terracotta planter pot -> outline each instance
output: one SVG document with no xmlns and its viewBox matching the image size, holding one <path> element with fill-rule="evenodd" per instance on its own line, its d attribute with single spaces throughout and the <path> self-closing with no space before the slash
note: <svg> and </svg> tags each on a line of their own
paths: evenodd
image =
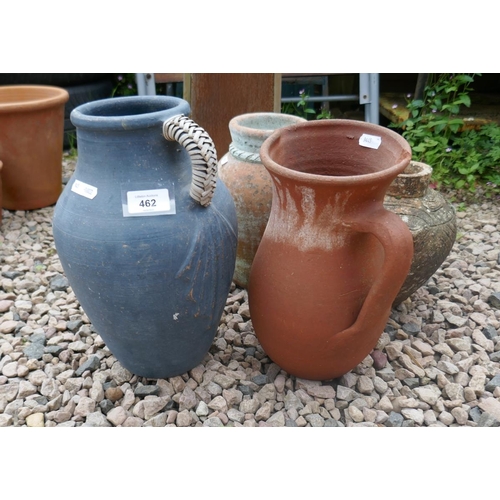
<svg viewBox="0 0 500 500">
<path fill-rule="evenodd" d="M 229 190 L 234 200 L 238 219 L 238 243 L 236 265 L 233 280 L 238 286 L 247 288 L 251 265 L 267 223 L 271 207 L 272 195 L 272 184 L 269 174 L 262 164 L 259 153 L 261 145 L 276 129 L 296 123 L 303 123 L 305 119 L 291 115 L 268 112 L 243 114 L 235 117 L 229 122 L 229 128 L 232 140 L 228 153 L 219 161 L 219 176 Z"/>
<path fill-rule="evenodd" d="M 399 215 L 408 226 L 412 234 L 414 242 L 414 256 L 409 273 L 393 304 L 397 306 L 427 282 L 445 260 L 452 248 L 456 238 L 456 216 L 453 208 L 439 192 L 429 188 L 429 184 L 433 169 L 425 163 L 411 161 L 408 167 L 396 178 L 388 189 L 384 204 L 387 209 Z"/>
<path fill-rule="evenodd" d="M 250 311 L 255 332 L 264 350 L 275 362 L 289 373 L 302 378 L 320 380 L 336 378 L 351 370 L 370 353 L 384 329 L 394 300 L 408 274 L 413 254 L 412 234 L 401 218 L 383 207 L 385 193 L 394 178 L 406 168 L 411 158 L 411 148 L 401 136 L 386 128 L 363 122 L 348 120 L 326 120 L 306 123 L 279 129 L 261 146 L 261 158 L 273 181 L 273 201 L 269 221 L 253 262 L 248 290 Z M 377 150 L 360 145 L 376 141 L 375 136 L 382 140 Z"/>
<path fill-rule="evenodd" d="M 28 210 L 40 208 L 54 204 L 62 191 L 62 163 L 64 120 L 64 105 L 69 96 L 66 90 L 57 87 L 20 85 L 18 86 L 0 86 L 0 156 L 3 162 L 3 207 L 10 210 Z"/>
</svg>

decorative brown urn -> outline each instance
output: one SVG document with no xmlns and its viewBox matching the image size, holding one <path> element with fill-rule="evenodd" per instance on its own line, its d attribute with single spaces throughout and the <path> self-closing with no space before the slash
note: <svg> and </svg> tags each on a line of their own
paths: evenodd
<svg viewBox="0 0 500 500">
<path fill-rule="evenodd" d="M 14 86 L 0 86 L 0 156 L 4 164 L 2 173 L 3 183 L 3 207 L 10 210 L 28 210 L 40 208 L 54 204 L 62 191 L 62 162 L 64 130 L 64 105 L 70 96 L 63 88 L 48 86 L 16 85 Z"/>
<path fill-rule="evenodd" d="M 409 165 L 393 182 L 389 187 L 384 203 L 385 207 L 400 216 L 403 221 L 407 224 L 412 234 L 414 243 L 414 255 L 409 273 L 393 304 L 397 306 L 425 284 L 441 265 L 449 254 L 455 241 L 457 232 L 455 212 L 451 204 L 446 201 L 442 194 L 429 187 L 432 172 L 432 168 L 424 163 L 411 161 Z"/>
<path fill-rule="evenodd" d="M 400 217 L 383 207 L 387 187 L 410 163 L 411 150 L 406 140 L 387 128 L 363 122 L 350 120 L 321 120 L 278 129 L 261 145 L 261 160 L 273 179 L 273 201 L 269 221 L 254 259 L 248 291 L 250 312 L 255 332 L 264 350 L 274 362 L 291 374 L 305 379 L 322 380 L 336 378 L 351 370 L 371 352 L 384 329 L 394 300 L 408 274 L 413 254 L 412 234 Z"/>
<path fill-rule="evenodd" d="M 270 176 L 260 160 L 260 148 L 262 144 L 276 129 L 296 123 L 305 122 L 305 119 L 291 115 L 268 112 L 242 114 L 235 117 L 229 122 L 229 128 L 232 140 L 227 154 L 220 160 L 218 172 L 220 178 L 228 188 L 234 200 L 237 213 L 238 225 L 238 242 L 236 264 L 233 280 L 237 286 L 247 288 L 251 265 L 267 223 L 271 207 L 272 195 L 272 186 Z"/>
</svg>

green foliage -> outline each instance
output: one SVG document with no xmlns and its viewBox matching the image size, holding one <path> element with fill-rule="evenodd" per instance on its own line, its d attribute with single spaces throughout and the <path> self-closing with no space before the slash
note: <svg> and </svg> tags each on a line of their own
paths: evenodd
<svg viewBox="0 0 500 500">
<path fill-rule="evenodd" d="M 329 110 L 321 109 L 320 113 L 316 115 L 316 119 L 332 119 L 332 116 L 330 111 Z"/>
<path fill-rule="evenodd" d="M 404 136 L 412 148 L 414 160 L 429 164 L 433 169 L 433 178 L 438 184 L 449 187 L 474 191 L 478 185 L 484 186 L 489 195 L 500 192 L 500 127 L 496 124 L 490 124 L 482 127 L 478 130 L 467 129 L 465 120 L 457 116 L 462 106 L 470 107 L 471 99 L 469 94 L 472 90 L 471 85 L 476 74 L 433 74 L 425 89 L 423 99 L 408 100 L 409 117 L 401 124 L 390 127 L 402 127 Z"/>
<path fill-rule="evenodd" d="M 115 80 L 115 86 L 112 92 L 112 97 L 121 97 L 126 96 L 137 95 L 137 86 L 135 77 L 135 73 L 130 74 L 117 74 Z"/>
<path fill-rule="evenodd" d="M 316 109 L 307 102 L 309 95 L 302 89 L 299 93 L 300 101 L 296 102 L 283 103 L 281 111 L 285 114 L 289 114 L 297 116 L 304 118 L 308 120 L 315 119 L 330 119 L 331 115 L 330 111 L 322 109 L 318 114 Z"/>
<path fill-rule="evenodd" d="M 71 131 L 67 133 L 69 149 L 68 150 L 68 156 L 72 159 L 76 159 L 77 155 L 76 135 L 76 131 Z"/>
</svg>

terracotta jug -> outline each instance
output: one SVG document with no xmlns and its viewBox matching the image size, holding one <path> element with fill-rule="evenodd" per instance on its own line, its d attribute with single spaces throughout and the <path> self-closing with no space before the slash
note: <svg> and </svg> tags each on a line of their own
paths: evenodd
<svg viewBox="0 0 500 500">
<path fill-rule="evenodd" d="M 254 260 L 249 283 L 249 306 L 255 332 L 265 352 L 288 373 L 305 379 L 320 380 L 336 378 L 351 370 L 370 353 L 384 329 L 394 300 L 407 275 L 413 255 L 412 234 L 400 217 L 383 208 L 384 196 L 393 179 L 407 167 L 411 157 L 411 150 L 406 140 L 391 130 L 380 126 L 353 120 L 322 120 L 281 128 L 265 141 L 261 149 L 261 159 L 271 176 L 273 184 L 273 199 L 270 218 Z"/>
<path fill-rule="evenodd" d="M 415 291 L 425 284 L 441 265 L 449 254 L 455 241 L 457 231 L 455 211 L 450 203 L 446 200 L 442 194 L 429 187 L 432 172 L 432 168 L 426 163 L 411 161 L 409 165 L 393 182 L 388 189 L 384 204 L 387 209 L 399 215 L 408 226 L 412 234 L 414 242 L 414 256 L 409 273 L 393 304 L 395 307 L 412 295 Z"/>
<path fill-rule="evenodd" d="M 239 287 L 247 288 L 251 265 L 267 223 L 271 207 L 272 193 L 271 180 L 267 171 L 262 164 L 259 153 L 262 143 L 278 128 L 297 123 L 305 122 L 305 119 L 296 116 L 278 113 L 266 112 L 244 114 L 232 118 L 229 124 L 229 128 L 232 141 L 229 147 L 229 152 L 220 159 L 218 172 L 220 177 L 228 188 L 234 200 L 238 219 L 238 242 L 236 264 L 233 280 Z"/>
</svg>

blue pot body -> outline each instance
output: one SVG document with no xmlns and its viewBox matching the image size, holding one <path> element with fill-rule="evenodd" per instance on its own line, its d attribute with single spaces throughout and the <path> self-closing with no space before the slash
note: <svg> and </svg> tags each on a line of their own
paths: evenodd
<svg viewBox="0 0 500 500">
<path fill-rule="evenodd" d="M 201 363 L 212 343 L 223 312 L 235 267 L 237 239 L 237 220 L 233 199 L 219 178 L 214 196 L 209 207 L 202 207 L 190 197 L 191 161 L 189 154 L 176 142 L 167 141 L 162 134 L 162 122 L 178 114 L 188 115 L 190 110 L 187 102 L 179 98 L 163 96 L 143 96 L 108 99 L 87 103 L 73 110 L 71 119 L 77 130 L 78 160 L 74 174 L 57 202 L 53 220 L 53 231 L 56 247 L 63 269 L 78 300 L 99 334 L 120 363 L 134 374 L 150 378 L 165 378 L 182 374 Z M 125 216 L 122 207 L 125 192 L 139 188 L 149 189 L 167 187 L 175 196 L 175 214 L 147 216 Z M 92 200 L 71 190 L 76 179 L 98 189 Z"/>
</svg>

